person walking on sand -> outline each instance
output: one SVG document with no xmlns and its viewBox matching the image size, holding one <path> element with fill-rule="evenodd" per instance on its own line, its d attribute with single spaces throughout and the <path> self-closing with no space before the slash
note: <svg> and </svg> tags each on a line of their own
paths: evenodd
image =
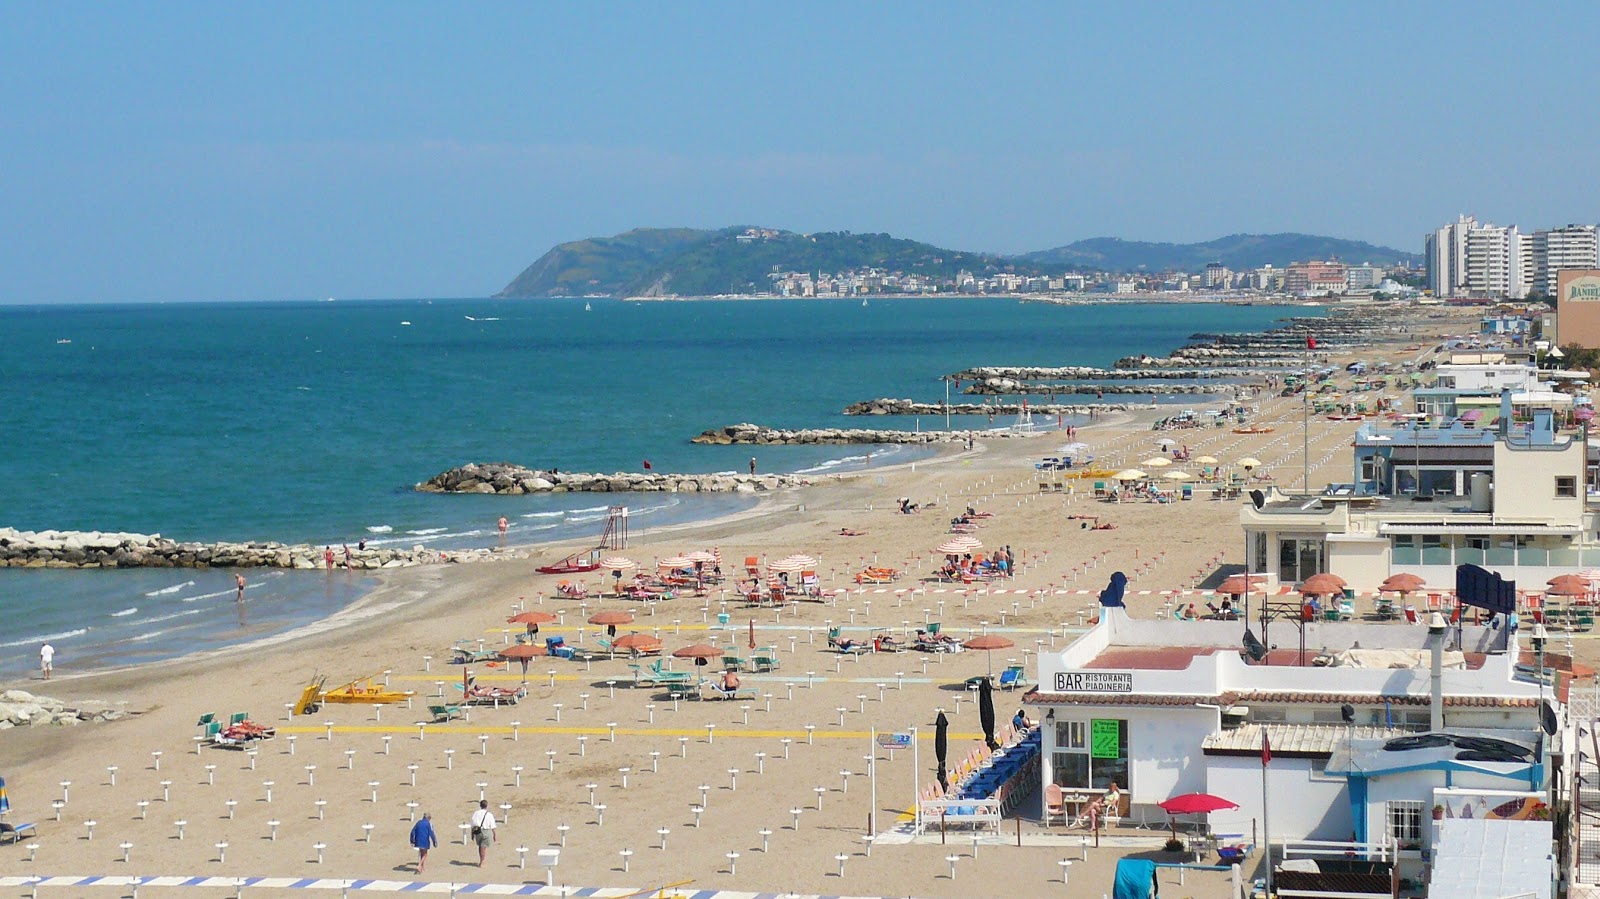
<svg viewBox="0 0 1600 899">
<path fill-rule="evenodd" d="M 469 820 L 471 835 L 478 848 L 479 854 L 479 860 L 478 867 L 482 868 L 486 860 L 488 848 L 495 840 L 496 821 L 489 809 L 489 803 L 485 798 L 479 801 L 479 808 L 473 814 Z"/>
<path fill-rule="evenodd" d="M 47 642 L 42 645 L 40 651 L 40 663 L 42 679 L 47 680 L 51 679 L 53 668 L 53 657 L 55 653 L 54 646 Z"/>
<path fill-rule="evenodd" d="M 236 602 L 243 602 L 244 598 L 244 594 L 246 587 L 246 580 L 241 572 L 236 575 Z"/>
<path fill-rule="evenodd" d="M 438 846 L 438 840 L 431 822 L 431 813 L 425 812 L 422 817 L 413 827 L 410 832 L 409 839 L 410 844 L 419 851 L 419 859 L 416 869 L 416 874 L 424 873 L 427 855 L 430 849 Z"/>
</svg>

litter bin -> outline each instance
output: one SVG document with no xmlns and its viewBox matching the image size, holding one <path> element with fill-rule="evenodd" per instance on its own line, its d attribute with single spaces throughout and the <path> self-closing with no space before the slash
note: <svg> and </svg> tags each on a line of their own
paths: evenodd
<svg viewBox="0 0 1600 899">
<path fill-rule="evenodd" d="M 731 619 L 730 613 L 718 613 L 717 617 L 719 625 L 725 626 L 729 624 Z"/>
</svg>

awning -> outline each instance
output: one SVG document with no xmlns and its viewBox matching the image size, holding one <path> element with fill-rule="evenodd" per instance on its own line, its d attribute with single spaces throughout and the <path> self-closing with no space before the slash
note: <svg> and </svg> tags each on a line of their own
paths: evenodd
<svg viewBox="0 0 1600 899">
<path fill-rule="evenodd" d="M 1438 842 L 1429 888 L 1429 895 L 1479 899 L 1527 894 L 1547 895 L 1556 870 L 1551 851 L 1553 825 L 1551 821 L 1468 819 L 1443 819 L 1436 823 Z"/>
<path fill-rule="evenodd" d="M 1557 526 L 1542 524 L 1500 522 L 1492 524 L 1392 523 L 1379 524 L 1379 534 L 1408 534 L 1431 535 L 1435 534 L 1536 536 L 1540 535 L 1575 536 L 1582 533 L 1582 529 L 1575 526 Z"/>
</svg>

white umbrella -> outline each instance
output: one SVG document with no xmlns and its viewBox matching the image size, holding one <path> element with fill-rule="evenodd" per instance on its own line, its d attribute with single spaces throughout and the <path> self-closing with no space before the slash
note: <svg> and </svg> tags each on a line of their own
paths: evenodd
<svg viewBox="0 0 1600 899">
<path fill-rule="evenodd" d="M 1262 464 L 1261 460 L 1251 457 L 1247 457 L 1239 460 L 1237 463 L 1240 467 L 1251 468 L 1260 467 Z"/>
<path fill-rule="evenodd" d="M 1157 445 L 1162 446 L 1172 446 L 1176 444 L 1176 441 L 1170 438 L 1162 438 L 1156 441 Z"/>
<path fill-rule="evenodd" d="M 1204 465 L 1213 465 L 1218 464 L 1219 460 L 1213 456 L 1207 455 L 1202 455 L 1194 460 L 1196 463 Z"/>
<path fill-rule="evenodd" d="M 672 569 L 687 568 L 692 566 L 694 560 L 684 555 L 679 555 L 658 560 L 657 567 L 663 569 Z"/>
<path fill-rule="evenodd" d="M 1140 480 L 1148 477 L 1147 473 L 1138 469 L 1128 469 L 1114 474 L 1114 479 L 1124 481 L 1129 481 Z"/>
<path fill-rule="evenodd" d="M 1179 481 L 1192 479 L 1193 475 L 1185 471 L 1179 470 L 1165 472 L 1160 476 L 1168 480 Z"/>
<path fill-rule="evenodd" d="M 958 535 L 947 540 L 944 545 L 959 545 L 963 548 L 957 551 L 962 552 L 978 549 L 982 549 L 983 545 L 980 539 L 972 535 Z"/>
<path fill-rule="evenodd" d="M 1165 467 L 1171 465 L 1171 460 L 1165 457 L 1154 457 L 1154 458 L 1143 460 L 1140 464 L 1146 467 L 1159 468 Z"/>
<path fill-rule="evenodd" d="M 688 553 L 684 556 L 691 562 L 710 563 L 716 561 L 716 557 L 713 553 L 703 550 L 700 550 Z"/>
<path fill-rule="evenodd" d="M 1088 451 L 1090 448 L 1088 444 L 1081 442 L 1072 442 L 1059 447 L 1058 452 L 1071 455 L 1075 455 L 1081 452 Z"/>
</svg>

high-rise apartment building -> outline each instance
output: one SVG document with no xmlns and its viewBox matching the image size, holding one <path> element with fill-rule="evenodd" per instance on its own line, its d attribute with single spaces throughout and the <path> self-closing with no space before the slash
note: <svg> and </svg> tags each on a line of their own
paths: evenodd
<svg viewBox="0 0 1600 899">
<path fill-rule="evenodd" d="M 1468 296 L 1520 298 L 1527 295 L 1535 264 L 1534 248 L 1515 226 L 1501 227 L 1479 222 L 1472 216 L 1460 216 L 1457 221 L 1433 232 L 1425 237 L 1425 255 L 1428 287 L 1438 297 Z"/>
<path fill-rule="evenodd" d="M 1425 236 L 1425 260 L 1427 272 L 1427 287 L 1437 297 L 1448 297 L 1460 295 L 1466 291 L 1466 278 L 1467 234 L 1478 225 L 1474 217 L 1462 215 L 1456 221 Z"/>
<path fill-rule="evenodd" d="M 1535 290 L 1546 296 L 1556 296 L 1559 272 L 1564 270 L 1600 268 L 1600 229 L 1592 225 L 1570 224 L 1564 227 L 1535 231 L 1530 240 L 1530 290 Z"/>
</svg>

